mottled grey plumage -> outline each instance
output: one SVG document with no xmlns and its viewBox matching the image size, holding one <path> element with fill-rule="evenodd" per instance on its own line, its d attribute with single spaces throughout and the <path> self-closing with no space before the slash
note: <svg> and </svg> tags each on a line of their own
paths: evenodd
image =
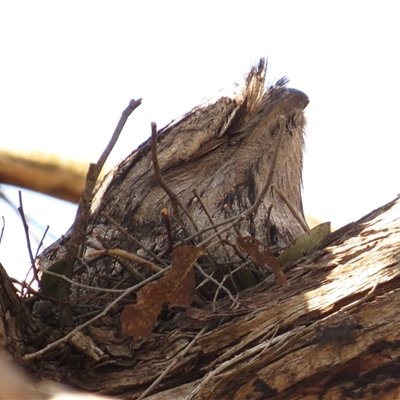
<svg viewBox="0 0 400 400">
<path fill-rule="evenodd" d="M 216 223 L 226 218 L 225 203 L 229 206 L 233 215 L 237 215 L 252 205 L 264 184 L 269 172 L 281 115 L 285 117 L 285 131 L 273 180 L 274 184 L 283 191 L 299 215 L 303 215 L 301 196 L 301 184 L 305 119 L 303 112 L 309 101 L 304 93 L 286 87 L 287 79 L 281 79 L 275 84 L 265 89 L 266 62 L 260 59 L 259 65 L 252 68 L 243 87 L 232 96 L 223 96 L 197 107 L 159 131 L 158 136 L 158 157 L 163 177 L 168 185 L 177 195 L 190 212 L 200 229 L 211 224 L 191 190 L 196 189 Z M 92 203 L 87 240 L 89 252 L 91 243 L 99 246 L 116 247 L 148 256 L 145 252 L 132 243 L 99 213 L 103 210 L 124 227 L 136 238 L 159 254 L 167 248 L 167 234 L 160 212 L 165 206 L 172 212 L 170 200 L 158 183 L 154 174 L 149 139 L 110 172 L 99 185 Z M 256 215 L 240 222 L 239 228 L 241 235 L 253 235 L 260 240 L 283 246 L 288 244 L 303 231 L 300 225 L 279 197 L 269 190 Z M 62 246 L 56 242 L 40 257 L 40 262 L 48 266 L 62 256 Z M 226 262 L 227 253 L 219 246 L 210 251 L 219 263 Z M 104 258 L 91 264 L 95 269 L 115 261 Z M 178 225 L 173 224 L 173 232 L 176 239 L 184 236 Z M 273 205 L 268 233 L 266 228 L 268 206 Z M 234 242 L 234 231 L 230 231 L 223 236 Z M 194 231 L 190 223 L 185 223 L 189 230 Z"/>
</svg>

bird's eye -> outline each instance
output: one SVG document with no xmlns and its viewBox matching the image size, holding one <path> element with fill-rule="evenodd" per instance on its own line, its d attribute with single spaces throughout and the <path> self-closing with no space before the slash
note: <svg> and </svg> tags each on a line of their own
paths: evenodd
<svg viewBox="0 0 400 400">
<path fill-rule="evenodd" d="M 270 132 L 271 137 L 273 137 L 277 136 L 277 135 L 279 131 L 279 125 L 275 126 L 272 130 L 271 128 L 271 134 Z"/>
</svg>

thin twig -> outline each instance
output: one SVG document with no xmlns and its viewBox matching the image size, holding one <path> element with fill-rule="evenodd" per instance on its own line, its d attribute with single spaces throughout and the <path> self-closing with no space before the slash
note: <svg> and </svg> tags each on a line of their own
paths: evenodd
<svg viewBox="0 0 400 400">
<path fill-rule="evenodd" d="M 25 216 L 22 201 L 22 196 L 21 191 L 18 191 L 19 199 L 19 205 L 18 210 L 20 214 L 23 224 L 28 250 L 29 255 L 31 263 L 32 264 L 34 263 L 34 259 L 31 246 L 29 234 L 29 229 Z"/>
<path fill-rule="evenodd" d="M 266 182 L 258 196 L 255 202 L 246 212 L 248 216 L 256 213 L 262 201 L 271 185 L 273 176 L 275 172 L 276 165 L 285 129 L 285 121 L 286 121 L 284 116 L 279 116 L 279 130 L 277 135 L 275 147 L 271 162 L 271 165 Z"/>
<path fill-rule="evenodd" d="M 41 269 L 42 273 L 62 279 L 68 282 L 72 285 L 86 289 L 95 291 L 113 293 L 122 293 L 127 289 L 108 289 L 99 287 L 95 287 L 82 284 L 74 281 L 61 274 L 55 273 L 51 271 L 43 269 Z"/>
<path fill-rule="evenodd" d="M 168 243 L 167 254 L 168 254 L 172 253 L 173 249 L 173 243 L 172 232 L 170 216 L 167 208 L 163 208 L 161 211 L 161 215 L 164 221 L 167 234 Z"/>
<path fill-rule="evenodd" d="M 290 210 L 292 214 L 300 224 L 306 233 L 310 232 L 310 230 L 308 226 L 304 220 L 299 214 L 292 206 L 287 198 L 281 190 L 273 184 L 272 183 L 271 187 L 279 196 Z"/>
<path fill-rule="evenodd" d="M 207 227 L 203 228 L 198 232 L 188 237 L 183 240 L 186 244 L 192 240 L 202 234 L 211 230 L 215 230 L 217 233 L 214 237 L 214 238 L 219 236 L 218 235 L 226 230 L 231 228 L 233 226 L 228 226 L 230 227 L 221 231 L 218 231 L 214 228 L 217 228 L 221 226 L 226 225 L 235 221 L 238 217 L 239 216 L 234 216 L 234 217 L 226 219 L 223 221 L 219 222 Z"/>
<path fill-rule="evenodd" d="M 240 222 L 241 220 L 246 218 L 247 214 L 244 212 L 234 217 L 224 221 L 222 222 L 224 223 L 216 224 L 216 226 L 220 226 L 225 224 L 230 221 L 232 221 L 226 226 L 212 235 L 203 240 L 203 241 L 196 246 L 201 247 L 205 247 L 206 243 L 207 243 L 213 240 L 218 237 L 222 233 L 230 229 Z"/>
<path fill-rule="evenodd" d="M 39 284 L 38 270 L 35 264 L 35 262 L 34 261 L 31 265 L 31 266 L 26 275 L 24 283 L 25 282 L 26 282 L 30 273 L 31 269 L 34 271 L 33 277 L 29 283 L 28 287 L 32 286 L 34 280 L 35 281 Z M 48 224 L 37 247 L 37 249 L 35 255 L 35 259 L 37 258 L 41 247 L 42 247 L 44 239 L 46 236 L 49 229 L 49 225 Z"/>
<path fill-rule="evenodd" d="M 36 255 L 35 253 L 35 257 L 36 259 L 42 246 L 45 238 L 47 234 L 49 229 L 49 225 L 47 225 L 47 226 L 38 245 L 37 248 Z"/>
<path fill-rule="evenodd" d="M 273 208 L 273 204 L 271 204 L 268 208 L 267 212 L 266 223 L 267 241 L 268 239 L 267 245 L 270 246 L 271 242 L 270 234 L 270 230 L 271 220 L 270 220 L 272 208 Z"/>
<path fill-rule="evenodd" d="M 232 218 L 233 216 L 232 212 L 228 205 L 229 204 L 224 204 L 224 206 L 223 207 L 225 212 L 229 218 Z M 238 229 L 237 225 L 234 225 L 233 228 L 234 229 L 237 236 L 240 237 L 242 236 L 239 229 Z"/>
<path fill-rule="evenodd" d="M 141 103 L 141 99 L 137 100 L 131 100 L 128 106 L 123 112 L 115 130 L 109 143 L 96 164 L 91 163 L 86 177 L 85 187 L 81 197 L 76 215 L 75 221 L 72 228 L 70 240 L 68 244 L 65 259 L 65 275 L 71 279 L 73 275 L 73 268 L 79 252 L 83 253 L 83 247 L 86 234 L 89 217 L 91 203 L 96 182 L 103 166 L 107 158 L 114 146 L 129 116 Z M 60 298 L 65 304 L 61 306 L 61 318 L 65 325 L 73 325 L 71 310 L 67 300 L 69 298 L 70 284 L 62 280 L 59 290 Z"/>
<path fill-rule="evenodd" d="M 214 226 L 214 222 L 211 215 L 202 200 L 196 189 L 193 189 L 192 191 L 202 208 L 209 220 L 212 225 Z M 198 236 L 200 240 L 202 240 L 201 235 L 200 233 Z M 215 226 L 214 228 L 217 233 L 217 230 Z M 222 242 L 222 238 L 220 237 L 219 238 Z"/>
<path fill-rule="evenodd" d="M 117 228 L 130 240 L 131 240 L 138 246 L 144 250 L 159 263 L 165 266 L 169 265 L 168 264 L 160 258 L 150 249 L 134 237 L 123 227 L 105 212 L 101 210 L 100 214 L 103 216 Z"/>
<path fill-rule="evenodd" d="M 5 220 L 4 216 L 2 216 L 2 220 L 3 222 L 1 231 L 0 236 L 0 244 L 1 242 L 3 237 L 5 226 Z"/>
<path fill-rule="evenodd" d="M 129 288 L 108 305 L 104 310 L 97 315 L 91 319 L 80 325 L 76 327 L 69 333 L 60 339 L 48 345 L 44 348 L 34 353 L 28 354 L 23 357 L 24 360 L 28 360 L 39 356 L 43 354 L 49 350 L 66 341 L 73 335 L 77 332 L 101 318 L 105 316 L 117 303 L 129 294 L 135 291 L 164 274 L 168 270 L 172 267 L 169 266 L 158 273 L 148 278 L 144 281 L 134 286 Z"/>
<path fill-rule="evenodd" d="M 158 160 L 157 153 L 157 126 L 155 122 L 151 122 L 151 148 L 153 165 L 155 173 L 156 178 L 158 182 L 162 188 L 169 197 L 177 217 L 179 215 L 177 208 L 179 206 L 185 214 L 192 224 L 196 232 L 200 230 L 199 229 L 196 223 L 186 208 L 181 202 L 175 193 L 169 187 L 162 176 L 161 171 Z"/>
<path fill-rule="evenodd" d="M 195 344 L 198 339 L 207 331 L 211 323 L 207 323 L 201 330 L 193 339 L 182 351 L 177 354 L 169 365 L 160 375 L 140 396 L 138 400 L 145 398 L 164 378 L 172 369 L 188 352 Z"/>
<path fill-rule="evenodd" d="M 121 249 L 111 249 L 109 250 L 97 250 L 90 252 L 87 256 L 107 255 L 115 257 L 122 257 L 131 261 L 133 261 L 142 266 L 155 273 L 159 272 L 164 269 L 137 255 L 133 254 Z"/>
<path fill-rule="evenodd" d="M 280 146 L 283 136 L 285 124 L 285 120 L 284 116 L 280 116 L 280 125 L 278 133 L 274 152 L 271 163 L 271 168 L 268 175 L 267 180 L 261 191 L 253 205 L 248 209 L 237 216 L 224 221 L 220 224 L 222 225 L 232 220 L 228 225 L 213 235 L 210 236 L 201 242 L 201 243 L 197 245 L 204 248 L 205 244 L 212 240 L 220 234 L 236 226 L 242 220 L 246 218 L 252 214 L 257 212 L 258 208 L 266 194 L 271 184 L 275 169 Z"/>
<path fill-rule="evenodd" d="M 214 278 L 210 275 L 208 274 L 196 263 L 195 267 L 205 278 L 211 282 L 213 282 L 218 288 L 221 287 L 227 294 L 230 299 L 234 302 L 235 302 L 235 299 L 230 291 L 224 286 Z"/>
<path fill-rule="evenodd" d="M 129 104 L 127 108 L 123 111 L 120 119 L 117 125 L 110 141 L 105 150 L 104 150 L 97 163 L 97 167 L 99 170 L 99 174 L 103 167 L 110 153 L 115 145 L 124 126 L 127 120 L 131 114 L 141 103 L 141 99 L 136 100 L 132 99 Z"/>
</svg>

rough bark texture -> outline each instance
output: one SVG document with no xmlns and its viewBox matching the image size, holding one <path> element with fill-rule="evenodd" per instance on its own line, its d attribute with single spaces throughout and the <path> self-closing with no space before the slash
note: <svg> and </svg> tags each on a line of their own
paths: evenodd
<svg viewBox="0 0 400 400">
<path fill-rule="evenodd" d="M 56 310 L 45 302 L 19 299 L 4 270 L 0 267 L 0 345 L 23 365 L 34 378 L 55 380 L 83 390 L 122 398 L 181 399 L 340 399 L 344 398 L 391 399 L 398 397 L 400 318 L 398 314 L 400 271 L 400 203 L 397 199 L 327 237 L 305 257 L 283 267 L 290 288 L 279 287 L 274 276 L 252 264 L 232 243 L 238 235 L 253 235 L 264 243 L 286 245 L 303 230 L 281 199 L 268 190 L 256 215 L 245 215 L 239 226 L 220 235 L 218 241 L 198 263 L 224 284 L 225 292 L 210 279 L 196 291 L 194 301 L 189 307 L 166 307 L 162 309 L 152 332 L 141 340 L 129 336 L 122 331 L 120 317 L 125 306 L 136 302 L 137 291 L 115 303 L 118 292 L 100 292 L 99 288 L 126 289 L 149 274 L 142 261 L 129 262 L 120 258 L 112 259 L 103 254 L 91 260 L 89 253 L 97 248 L 124 248 L 161 269 L 170 263 L 169 245 L 180 246 L 196 229 L 182 212 L 171 205 L 154 175 L 148 141 L 114 170 L 101 184 L 92 205 L 86 241 L 74 272 L 74 280 L 92 285 L 93 289 L 73 286 L 71 307 L 76 327 L 63 326 Z M 210 224 L 205 209 L 212 215 L 213 223 L 227 218 L 225 204 L 234 216 L 244 212 L 255 202 L 271 165 L 279 123 L 283 115 L 284 136 L 273 182 L 284 192 L 301 218 L 302 214 L 300 190 L 304 119 L 302 111 L 308 100 L 303 93 L 283 87 L 282 81 L 264 91 L 265 64 L 261 62 L 249 75 L 244 90 L 198 108 L 159 132 L 159 160 L 164 177 L 201 229 Z M 47 267 L 64 257 L 65 246 L 59 241 L 44 253 L 39 261 Z M 252 273 L 259 283 L 240 291 L 240 272 Z M 170 216 L 171 230 L 158 218 L 162 207 L 168 207 L 178 222 Z M 195 188 L 206 205 L 201 207 L 190 191 Z M 212 233 L 203 232 L 202 237 L 194 236 L 189 243 L 196 244 Z M 113 217 L 126 231 L 109 222 L 101 211 Z M 141 248 L 127 233 L 146 244 Z M 238 265 L 240 269 L 233 277 L 228 274 Z M 272 212 L 269 218 L 267 210 L 271 204 Z"/>
<path fill-rule="evenodd" d="M 365 399 L 395 399 L 400 393 L 399 375 L 400 369 L 400 320 L 398 310 L 400 299 L 400 201 L 397 199 L 359 220 L 330 235 L 307 257 L 287 267 L 286 274 L 291 286 L 287 291 L 281 288 L 271 279 L 240 294 L 238 307 L 231 309 L 229 300 L 219 301 L 215 313 L 209 306 L 204 309 L 190 308 L 177 313 L 174 319 L 160 327 L 146 339 L 136 343 L 123 335 L 114 325 L 112 317 L 106 317 L 86 330 L 85 334 L 93 339 L 92 347 L 101 349 L 103 354 L 96 359 L 66 344 L 36 360 L 24 363 L 34 375 L 54 379 L 85 390 L 127 398 L 137 398 L 175 359 L 205 325 L 209 326 L 207 331 L 197 339 L 190 351 L 181 358 L 155 389 L 151 399 L 244 399 L 322 399 L 360 398 Z M 44 326 L 25 311 L 2 270 L 0 338 L 3 346 L 18 358 L 44 345 L 52 337 L 37 338 Z M 36 341 L 32 334 L 36 330 Z"/>
</svg>

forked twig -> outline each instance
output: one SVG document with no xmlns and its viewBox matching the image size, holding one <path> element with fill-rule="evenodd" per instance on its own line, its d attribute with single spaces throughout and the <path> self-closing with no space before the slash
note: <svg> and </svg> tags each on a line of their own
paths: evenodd
<svg viewBox="0 0 400 400">
<path fill-rule="evenodd" d="M 217 280 L 210 275 L 205 272 L 198 264 L 196 264 L 196 268 L 208 281 L 213 282 L 218 288 L 222 287 L 220 288 L 225 291 L 228 296 L 231 300 L 233 302 L 235 302 L 236 301 L 234 297 L 230 291 Z"/>
</svg>

